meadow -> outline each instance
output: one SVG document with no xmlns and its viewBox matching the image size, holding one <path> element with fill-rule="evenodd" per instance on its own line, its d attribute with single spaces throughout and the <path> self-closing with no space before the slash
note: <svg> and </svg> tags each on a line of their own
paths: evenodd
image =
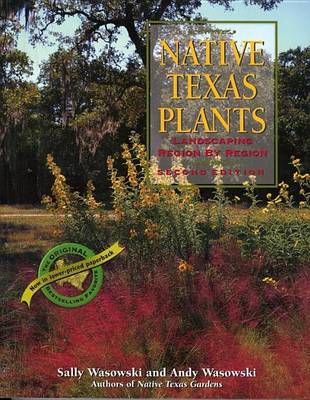
<svg viewBox="0 0 310 400">
<path fill-rule="evenodd" d="M 309 351 L 310 333 L 309 246 L 310 236 L 309 175 L 304 171 L 300 160 L 292 159 L 293 184 L 300 190 L 298 200 L 293 197 L 288 184 L 281 182 L 277 195 L 267 194 L 267 199 L 261 199 L 253 175 L 244 185 L 244 196 L 231 198 L 221 185 L 217 185 L 210 200 L 202 201 L 198 189 L 184 183 L 177 188 L 165 185 L 147 185 L 146 168 L 154 169 L 154 160 L 148 165 L 144 147 L 134 135 L 130 145 L 124 145 L 121 155 L 127 175 L 120 174 L 110 157 L 108 163 L 112 192 L 112 210 L 108 211 L 96 200 L 93 182 L 88 182 L 85 195 L 72 191 L 52 156 L 46 161 L 54 179 L 51 197 L 44 197 L 43 202 L 47 208 L 31 209 L 4 206 L 1 210 L 1 235 L 2 301 L 0 310 L 1 326 L 1 396 L 108 397 L 255 398 L 306 398 L 310 392 Z M 82 243 L 99 252 L 117 240 L 126 248 L 122 255 L 104 266 L 105 278 L 103 287 L 96 299 L 82 307 L 70 310 L 55 306 L 40 293 L 35 296 L 30 311 L 20 300 L 22 291 L 36 276 L 38 264 L 46 251 L 54 245 L 66 241 Z M 228 370 L 257 369 L 256 379 L 226 378 L 211 378 L 213 382 L 221 383 L 222 387 L 203 387 L 204 377 L 197 377 L 194 390 L 188 378 L 174 378 L 179 385 L 129 388 L 117 386 L 94 387 L 90 376 L 78 380 L 57 378 L 57 367 L 68 368 L 74 366 L 82 368 L 96 367 L 127 370 L 133 367 L 156 370 L 161 369 L 211 368 Z"/>
</svg>

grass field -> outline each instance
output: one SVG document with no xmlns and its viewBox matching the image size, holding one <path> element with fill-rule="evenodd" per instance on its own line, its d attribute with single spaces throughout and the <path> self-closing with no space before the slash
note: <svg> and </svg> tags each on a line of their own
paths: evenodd
<svg viewBox="0 0 310 400">
<path fill-rule="evenodd" d="M 0 206 L 0 243 L 4 251 L 4 255 L 10 258 L 14 255 L 25 256 L 25 262 L 32 255 L 46 251 L 52 246 L 55 240 L 53 237 L 53 233 L 57 227 L 57 223 L 52 214 L 48 214 L 45 210 L 39 208 L 11 206 Z"/>
<path fill-rule="evenodd" d="M 0 396 L 17 395 L 24 397 L 92 397 L 144 397 L 152 392 L 152 397 L 192 397 L 194 393 L 187 389 L 161 391 L 144 389 L 130 393 L 119 390 L 91 388 L 87 379 L 78 383 L 73 381 L 63 382 L 55 378 L 59 365 L 80 366 L 106 365 L 108 369 L 119 365 L 123 370 L 138 365 L 158 369 L 164 366 L 185 366 L 216 365 L 233 369 L 256 365 L 259 372 L 257 380 L 246 387 L 238 380 L 227 383 L 222 391 L 195 391 L 196 398 L 216 398 L 220 393 L 226 398 L 246 397 L 251 398 L 303 398 L 308 389 L 308 353 L 304 350 L 309 338 L 309 292 L 308 288 L 309 264 L 304 261 L 303 238 L 299 234 L 298 225 L 309 225 L 310 211 L 305 209 L 279 209 L 277 225 L 285 221 L 287 231 L 268 248 L 263 248 L 266 238 L 273 239 L 267 229 L 274 229 L 268 222 L 268 215 L 259 208 L 251 209 L 238 205 L 225 208 L 226 231 L 220 237 L 211 240 L 202 257 L 190 258 L 188 263 L 180 263 L 179 257 L 172 252 L 167 259 L 153 259 L 138 270 L 136 262 L 129 264 L 126 258 L 121 258 L 105 271 L 105 282 L 97 298 L 85 306 L 70 311 L 54 305 L 41 294 L 37 294 L 30 311 L 20 300 L 25 287 L 35 278 L 39 264 L 44 254 L 55 245 L 63 241 L 59 221 L 53 214 L 40 207 L 18 206 L 0 206 L 0 289 L 3 297 L 0 306 L 0 364 L 5 372 L 0 379 Z M 244 239 L 234 240 L 229 235 L 235 230 L 248 228 L 248 221 L 251 233 L 261 222 L 267 230 L 264 236 L 253 242 L 260 251 L 253 250 L 250 257 L 242 255 L 240 249 L 246 244 Z M 216 223 L 217 208 L 214 203 L 201 202 L 196 205 L 198 222 L 208 225 L 208 210 L 212 215 L 210 226 Z M 112 211 L 96 210 L 97 214 L 103 214 L 109 230 L 113 230 L 112 220 L 118 223 L 116 216 Z M 283 245 L 284 255 L 276 249 L 282 260 L 275 263 L 270 261 L 280 240 L 289 242 Z M 93 243 L 91 233 L 87 231 L 79 240 L 72 237 L 72 241 Z M 149 234 L 149 229 L 159 221 L 154 217 L 154 224 L 133 226 Z M 297 267 L 281 262 L 293 252 Z M 152 245 L 145 236 L 144 243 L 137 239 L 136 244 L 138 251 L 143 246 Z M 169 227 L 170 222 L 163 221 L 160 229 Z M 129 238 L 125 247 L 130 248 L 134 242 Z M 276 370 L 282 377 L 280 383 L 275 378 Z M 127 218 L 123 223 L 132 223 L 133 218 Z M 103 226 L 97 225 L 99 234 Z M 139 282 L 140 275 L 146 278 Z"/>
<path fill-rule="evenodd" d="M 20 260 L 20 257 L 24 255 L 26 262 L 29 256 L 43 254 L 56 243 L 59 237 L 59 223 L 55 218 L 53 214 L 40 207 L 36 207 L 29 205 L 12 206 L 10 205 L 0 205 L 0 243 L 6 255 L 10 258 L 14 255 Z M 228 209 L 227 215 L 231 223 L 240 223 L 248 218 L 252 211 L 248 208 L 239 206 L 234 208 L 233 206 Z M 297 213 L 301 217 L 310 220 L 310 210 L 306 209 L 302 211 L 295 209 L 287 210 L 283 214 L 283 218 L 291 217 Z M 255 212 L 255 219 L 265 220 L 268 217 L 258 209 Z M 201 203 L 201 220 L 205 218 L 208 205 L 205 203 Z M 110 217 L 113 218 L 112 213 L 109 212 Z M 211 202 L 210 207 L 214 207 Z"/>
</svg>

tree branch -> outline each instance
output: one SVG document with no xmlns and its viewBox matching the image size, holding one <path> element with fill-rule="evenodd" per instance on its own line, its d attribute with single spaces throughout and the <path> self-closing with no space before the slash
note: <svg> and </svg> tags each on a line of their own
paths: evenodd
<svg viewBox="0 0 310 400">
<path fill-rule="evenodd" d="M 126 18 L 124 26 L 127 30 L 129 36 L 131 40 L 134 44 L 136 48 L 136 50 L 138 54 L 141 58 L 144 65 L 145 67 L 146 65 L 146 46 L 136 29 L 134 22 L 134 19 L 131 10 L 131 6 L 126 1 L 125 13 L 126 11 Z"/>
<path fill-rule="evenodd" d="M 53 4 L 53 6 L 52 11 L 56 11 L 56 15 L 59 15 L 63 17 L 68 16 L 74 16 L 78 15 L 83 16 L 89 21 L 97 25 L 98 26 L 104 26 L 109 24 L 113 24 L 118 27 L 123 26 L 125 21 L 124 19 L 119 17 L 119 18 L 113 17 L 115 18 L 103 18 L 105 19 L 98 18 L 93 15 L 90 14 L 85 11 L 80 9 L 76 9 L 71 11 L 67 11 L 64 9 Z"/>
<path fill-rule="evenodd" d="M 155 20 L 160 20 L 167 9 L 172 3 L 173 0 L 162 0 L 158 8 L 155 12 L 153 16 L 151 17 Z"/>
</svg>

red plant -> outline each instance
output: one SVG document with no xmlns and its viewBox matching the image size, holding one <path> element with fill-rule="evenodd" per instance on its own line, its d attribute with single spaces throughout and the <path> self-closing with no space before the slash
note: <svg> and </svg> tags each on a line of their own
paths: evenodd
<svg viewBox="0 0 310 400">
<path fill-rule="evenodd" d="M 309 392 L 309 373 L 306 368 L 309 360 L 307 349 L 310 340 L 309 307 L 310 302 L 309 275 L 305 268 L 292 282 L 280 282 L 278 287 L 269 286 L 259 278 L 253 261 L 245 262 L 235 246 L 228 253 L 224 247 L 215 246 L 207 270 L 186 274 L 171 271 L 171 265 L 163 265 L 151 281 L 138 288 L 133 288 L 124 277 L 123 271 L 113 275 L 113 281 L 108 279 L 99 296 L 88 305 L 75 309 L 63 309 L 52 304 L 40 294 L 36 295 L 31 311 L 23 309 L 23 329 L 19 339 L 27 346 L 24 356 L 25 371 L 22 375 L 22 382 L 31 382 L 20 391 L 22 396 L 49 393 L 59 396 L 67 396 L 78 385 L 76 380 L 57 377 L 57 369 L 76 366 L 80 368 L 97 367 L 105 369 L 129 369 L 133 367 L 156 370 L 163 367 L 185 369 L 189 367 L 199 369 L 209 367 L 221 370 L 231 370 L 256 369 L 256 378 L 214 378 L 199 376 L 197 380 L 201 382 L 213 381 L 222 384 L 223 388 L 178 388 L 144 389 L 132 392 L 133 396 L 143 397 L 248 398 L 305 398 Z M 47 317 L 50 329 L 45 337 L 40 333 L 41 327 L 34 322 L 43 309 Z M 111 388 L 100 392 L 110 397 L 125 397 L 124 388 Z M 29 317 L 31 321 L 30 329 L 25 328 Z"/>
</svg>

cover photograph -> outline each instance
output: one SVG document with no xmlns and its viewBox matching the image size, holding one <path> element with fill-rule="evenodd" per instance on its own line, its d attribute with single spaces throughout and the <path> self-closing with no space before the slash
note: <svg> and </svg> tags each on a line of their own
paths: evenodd
<svg viewBox="0 0 310 400">
<path fill-rule="evenodd" d="M 6 399 L 111 399 L 310 399 L 310 0 L 0 0 L 0 397 Z"/>
</svg>

